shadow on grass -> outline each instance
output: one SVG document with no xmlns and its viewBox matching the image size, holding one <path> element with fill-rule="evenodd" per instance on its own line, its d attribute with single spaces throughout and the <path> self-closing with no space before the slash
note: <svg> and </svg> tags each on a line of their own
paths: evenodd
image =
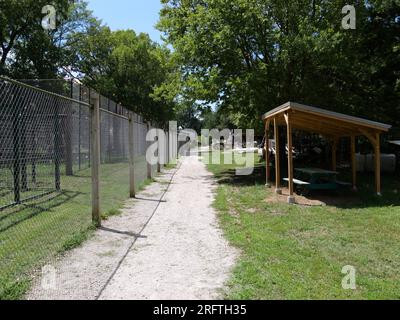
<svg viewBox="0 0 400 320">
<path fill-rule="evenodd" d="M 70 201 L 78 196 L 84 194 L 79 192 L 73 191 L 61 191 L 63 192 L 54 193 L 48 196 L 43 198 L 39 201 L 35 200 L 35 203 L 27 203 L 16 206 L 9 212 L 1 216 L 0 217 L 0 232 L 3 232 L 15 226 L 40 214 L 44 212 L 48 212 Z"/>
<path fill-rule="evenodd" d="M 7 196 L 13 194 L 12 190 L 6 189 L 5 191 L 1 191 L 0 194 L 0 198 L 6 197 Z"/>
<path fill-rule="evenodd" d="M 366 173 L 362 174 L 358 174 L 358 184 L 359 188 L 356 193 L 349 188 L 341 189 L 337 191 L 312 191 L 306 198 L 312 200 L 317 200 L 322 202 L 329 206 L 347 209 L 375 207 L 383 207 L 387 206 L 400 207 L 400 177 L 398 173 L 392 175 L 382 174 L 382 196 L 377 196 L 375 192 L 375 178 L 373 173 Z M 253 174 L 245 176 L 236 175 L 236 170 L 232 168 L 226 169 L 221 171 L 215 172 L 218 184 L 230 185 L 239 187 L 246 186 L 265 185 L 265 164 L 261 163 L 257 163 L 254 170 Z M 340 180 L 347 181 L 351 181 L 350 177 L 350 173 L 345 172 L 340 178 Z"/>
<path fill-rule="evenodd" d="M 370 207 L 376 207 L 391 206 L 396 207 L 400 206 L 400 197 L 399 193 L 400 189 L 400 177 L 399 173 L 391 174 L 382 174 L 381 178 L 382 196 L 377 196 L 375 189 L 375 179 L 374 174 L 358 174 L 358 194 L 361 200 L 361 204 L 354 206 L 359 208 Z"/>
<path fill-rule="evenodd" d="M 229 169 L 216 173 L 215 174 L 218 184 L 225 184 L 237 186 L 248 186 L 261 185 L 265 185 L 265 181 L 266 177 L 265 168 L 263 164 L 256 164 L 254 171 L 251 175 L 236 175 L 236 169 Z"/>
</svg>

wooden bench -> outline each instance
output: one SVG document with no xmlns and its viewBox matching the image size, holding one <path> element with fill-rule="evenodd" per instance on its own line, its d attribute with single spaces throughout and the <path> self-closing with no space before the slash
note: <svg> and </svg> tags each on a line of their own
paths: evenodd
<svg viewBox="0 0 400 320">
<path fill-rule="evenodd" d="M 340 181 L 336 181 L 336 184 L 339 185 L 339 186 L 344 188 L 348 187 L 352 187 L 352 183 L 344 182 Z"/>
<path fill-rule="evenodd" d="M 310 185 L 310 183 L 308 182 L 302 181 L 297 179 L 293 179 L 293 183 L 297 185 L 302 185 L 302 186 L 306 185 Z M 285 178 L 282 180 L 289 182 L 289 178 Z"/>
</svg>

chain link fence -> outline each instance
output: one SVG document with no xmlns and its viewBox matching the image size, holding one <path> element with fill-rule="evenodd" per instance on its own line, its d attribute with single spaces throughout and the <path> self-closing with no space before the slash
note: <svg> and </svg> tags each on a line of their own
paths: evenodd
<svg viewBox="0 0 400 320">
<path fill-rule="evenodd" d="M 100 139 L 100 165 L 99 176 L 94 179 L 92 167 L 96 164 L 93 153 L 93 101 L 94 91 L 80 84 L 57 82 L 43 90 L 43 82 L 32 83 L 27 84 L 0 77 L 0 299 L 20 299 L 29 287 L 31 281 L 44 265 L 50 264 L 64 252 L 78 245 L 88 237 L 94 228 L 92 223 L 93 205 L 93 181 L 99 181 L 100 187 L 99 202 L 100 214 L 104 216 L 115 214 L 122 206 L 134 189 L 157 172 L 157 165 L 149 167 L 146 161 L 147 142 L 146 137 L 149 127 L 139 115 L 130 112 L 120 105 L 102 96 L 98 100 L 100 119 L 98 126 Z M 134 172 L 135 187 L 131 186 L 130 172 Z M 131 140 L 133 149 L 129 149 Z M 130 156 L 132 150 L 133 160 Z M 131 131 L 133 136 L 129 137 Z"/>
</svg>

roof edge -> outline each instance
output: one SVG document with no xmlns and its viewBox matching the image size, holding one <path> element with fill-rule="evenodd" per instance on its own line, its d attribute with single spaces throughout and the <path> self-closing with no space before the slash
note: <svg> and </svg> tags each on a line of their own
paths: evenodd
<svg viewBox="0 0 400 320">
<path fill-rule="evenodd" d="M 268 112 L 262 116 L 262 120 L 269 118 L 291 109 L 301 111 L 307 113 L 312 113 L 331 118 L 335 118 L 344 122 L 353 123 L 362 125 L 376 129 L 384 131 L 389 131 L 393 126 L 382 123 L 377 122 L 362 118 L 352 116 L 332 111 L 326 109 L 313 107 L 298 103 L 290 101 Z"/>
</svg>

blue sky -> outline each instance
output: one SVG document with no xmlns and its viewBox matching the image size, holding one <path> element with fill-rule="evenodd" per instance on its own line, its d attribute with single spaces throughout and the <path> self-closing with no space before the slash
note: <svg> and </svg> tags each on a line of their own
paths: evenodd
<svg viewBox="0 0 400 320">
<path fill-rule="evenodd" d="M 89 8 L 93 11 L 95 16 L 99 18 L 113 30 L 122 29 L 132 29 L 138 33 L 143 32 L 148 33 L 153 41 L 161 42 L 160 36 L 160 32 L 154 27 L 159 18 L 159 12 L 162 8 L 160 0 L 89 0 Z"/>
</svg>

